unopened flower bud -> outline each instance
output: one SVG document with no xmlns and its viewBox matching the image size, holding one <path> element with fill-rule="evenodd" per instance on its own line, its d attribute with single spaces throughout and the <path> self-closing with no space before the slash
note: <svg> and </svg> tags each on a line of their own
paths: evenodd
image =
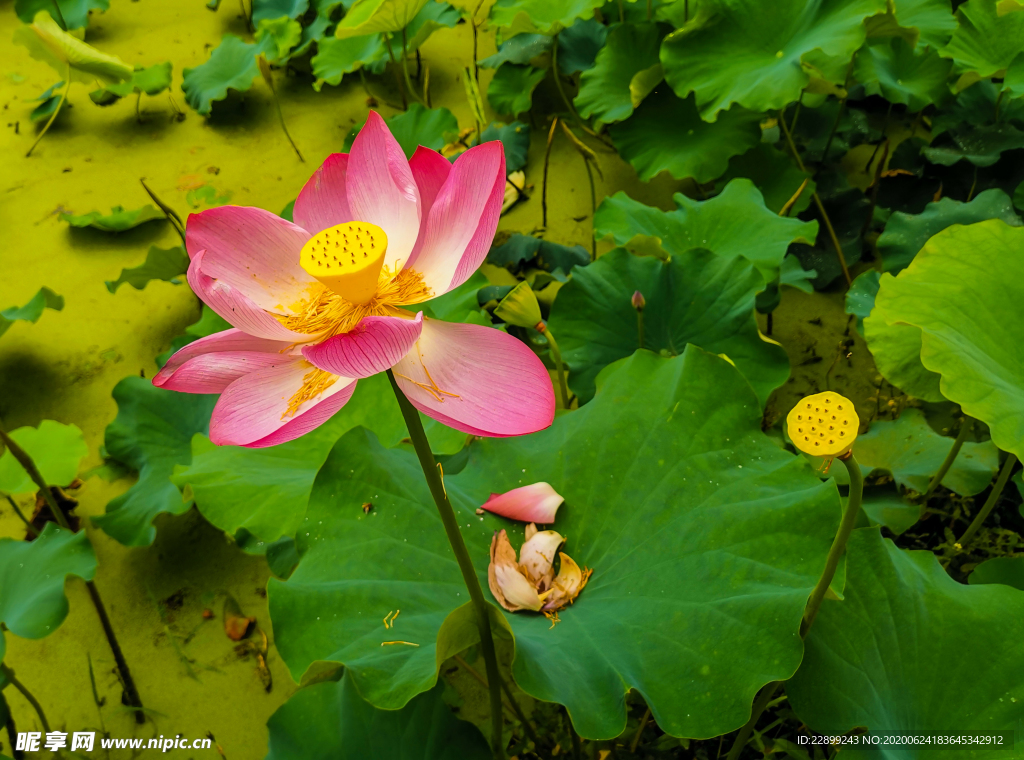
<svg viewBox="0 0 1024 760">
<path fill-rule="evenodd" d="M 639 312 L 645 308 L 646 302 L 642 293 L 638 290 L 632 295 L 631 302 L 633 308 Z"/>
</svg>

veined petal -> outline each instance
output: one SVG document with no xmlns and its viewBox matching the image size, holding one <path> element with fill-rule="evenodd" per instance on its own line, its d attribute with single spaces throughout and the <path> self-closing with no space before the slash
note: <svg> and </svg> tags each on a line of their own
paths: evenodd
<svg viewBox="0 0 1024 760">
<path fill-rule="evenodd" d="M 509 542 L 506 531 L 502 530 L 494 533 L 490 550 L 490 561 L 488 569 L 488 584 L 492 594 L 501 606 L 510 611 L 524 609 L 539 610 L 543 603 L 535 587 L 519 572 L 515 557 L 515 552 Z"/>
<path fill-rule="evenodd" d="M 153 379 L 153 385 L 181 392 L 200 393 L 221 393 L 231 382 L 248 373 L 280 361 L 282 353 L 290 347 L 290 343 L 251 336 L 241 330 L 235 328 L 204 337 L 189 344 L 175 353 Z"/>
<path fill-rule="evenodd" d="M 347 402 L 354 390 L 356 380 L 340 377 L 320 394 L 304 402 L 292 416 L 287 414 L 290 402 L 303 386 L 305 376 L 313 369 L 310 364 L 299 356 L 281 356 L 277 364 L 266 366 L 236 380 L 222 393 L 211 415 L 210 438 L 215 444 L 260 447 L 281 443 L 303 435 L 326 421 Z"/>
<path fill-rule="evenodd" d="M 505 190 L 505 163 L 503 147 L 497 140 L 468 149 L 458 158 L 425 217 L 421 239 L 414 258 L 406 265 L 422 274 L 426 283 L 438 295 L 453 289 L 470 277 L 484 260 L 492 242 L 499 218 Z"/>
<path fill-rule="evenodd" d="M 550 587 L 554 577 L 553 564 L 556 553 L 559 547 L 566 539 L 554 530 L 547 530 L 534 533 L 521 547 L 519 563 L 520 569 L 537 589 L 544 590 Z"/>
<path fill-rule="evenodd" d="M 190 215 L 187 221 L 186 246 L 192 257 L 205 250 L 204 271 L 208 276 L 225 283 L 246 296 L 261 309 L 281 314 L 290 313 L 293 306 L 309 295 L 308 288 L 316 280 L 300 267 L 300 251 L 311 235 L 306 230 L 262 209 L 249 207 L 223 206 Z"/>
<path fill-rule="evenodd" d="M 349 155 L 340 153 L 330 155 L 316 171 L 305 185 L 295 201 L 292 215 L 296 223 L 313 235 L 330 227 L 355 220 L 349 207 L 346 189 Z"/>
<path fill-rule="evenodd" d="M 482 436 L 499 437 L 528 434 L 549 426 L 554 418 L 555 400 L 550 378 L 540 359 L 524 344 L 515 338 L 496 329 L 478 325 L 449 323 L 425 318 L 420 337 L 416 344 L 394 368 L 397 381 L 414 406 L 429 416 L 459 431 Z"/>
<path fill-rule="evenodd" d="M 391 368 L 407 354 L 420 336 L 423 322 L 423 315 L 420 311 L 413 320 L 400 317 L 376 316 L 365 317 L 350 331 L 330 338 L 320 343 L 303 347 L 302 354 L 313 365 L 337 375 L 355 378 L 365 378 Z"/>
<path fill-rule="evenodd" d="M 482 505 L 483 509 L 507 518 L 524 522 L 549 524 L 554 522 L 557 510 L 564 500 L 547 482 L 540 482 L 520 487 L 501 494 L 492 493 L 487 502 Z"/>
<path fill-rule="evenodd" d="M 355 219 L 380 226 L 388 236 L 388 247 L 384 264 L 395 271 L 406 265 L 419 235 L 421 214 L 419 190 L 403 150 L 391 134 L 380 115 L 370 110 L 366 123 L 353 142 L 347 166 L 346 190 L 349 209 Z"/>
<path fill-rule="evenodd" d="M 210 277 L 204 270 L 206 259 L 206 251 L 199 251 L 193 254 L 187 274 L 187 281 L 198 297 L 215 312 L 235 327 L 250 335 L 271 340 L 295 342 L 305 342 L 312 337 L 286 329 L 278 320 L 257 305 L 250 299 L 227 283 Z"/>
<path fill-rule="evenodd" d="M 452 168 L 452 164 L 438 152 L 420 145 L 409 162 L 410 168 L 419 190 L 421 203 L 421 218 L 426 218 L 438 194 L 450 175 Z"/>
</svg>

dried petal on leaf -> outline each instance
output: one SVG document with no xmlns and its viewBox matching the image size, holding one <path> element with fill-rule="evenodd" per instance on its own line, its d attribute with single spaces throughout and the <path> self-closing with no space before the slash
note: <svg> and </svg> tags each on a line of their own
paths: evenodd
<svg viewBox="0 0 1024 760">
<path fill-rule="evenodd" d="M 554 572 L 553 565 L 556 552 L 565 540 L 563 536 L 552 530 L 535 532 L 522 546 L 520 552 L 520 570 L 534 585 L 541 592 L 545 591 L 550 588 L 554 578 Z"/>
<path fill-rule="evenodd" d="M 491 560 L 488 570 L 488 581 L 491 592 L 502 607 L 512 612 L 522 609 L 540 610 L 543 603 L 535 588 L 520 571 L 516 559 L 515 552 L 508 540 L 506 531 L 502 530 L 494 535 L 490 549 Z"/>
<path fill-rule="evenodd" d="M 555 531 L 537 531 L 536 526 L 531 522 L 526 528 L 526 539 L 521 550 L 519 562 L 504 530 L 496 532 L 492 540 L 488 576 L 490 590 L 500 605 L 511 612 L 527 609 L 543 612 L 550 617 L 573 602 L 588 581 L 593 570 L 582 570 L 566 553 L 560 553 L 561 564 L 558 576 L 554 577 L 553 566 L 554 554 L 565 539 Z"/>
<path fill-rule="evenodd" d="M 585 586 L 593 572 L 592 569 L 581 570 L 575 561 L 563 552 L 559 552 L 561 563 L 558 575 L 555 579 L 550 594 L 545 599 L 543 609 L 544 613 L 555 613 L 571 604 Z"/>
</svg>

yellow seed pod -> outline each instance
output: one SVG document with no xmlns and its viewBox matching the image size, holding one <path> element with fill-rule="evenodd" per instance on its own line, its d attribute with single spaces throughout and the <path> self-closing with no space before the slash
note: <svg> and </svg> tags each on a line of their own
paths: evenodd
<svg viewBox="0 0 1024 760">
<path fill-rule="evenodd" d="M 858 433 L 859 419 L 852 402 L 836 392 L 827 391 L 806 397 L 799 402 L 787 416 L 787 428 L 790 439 L 800 451 L 819 457 L 834 457 L 843 455 L 851 448 Z"/>
<path fill-rule="evenodd" d="M 323 230 L 308 240 L 300 253 L 300 263 L 304 270 L 349 302 L 363 304 L 371 300 L 377 291 L 379 275 L 383 265 L 387 247 L 387 236 L 379 226 L 363 222 L 348 222 Z"/>
</svg>

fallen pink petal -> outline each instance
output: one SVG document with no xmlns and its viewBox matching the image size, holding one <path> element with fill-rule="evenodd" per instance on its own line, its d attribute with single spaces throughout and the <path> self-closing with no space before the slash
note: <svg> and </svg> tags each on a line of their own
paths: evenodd
<svg viewBox="0 0 1024 760">
<path fill-rule="evenodd" d="M 492 493 L 488 501 L 482 505 L 482 509 L 506 518 L 523 522 L 546 524 L 554 523 L 557 511 L 565 499 L 547 482 L 539 482 L 498 494 Z"/>
</svg>

